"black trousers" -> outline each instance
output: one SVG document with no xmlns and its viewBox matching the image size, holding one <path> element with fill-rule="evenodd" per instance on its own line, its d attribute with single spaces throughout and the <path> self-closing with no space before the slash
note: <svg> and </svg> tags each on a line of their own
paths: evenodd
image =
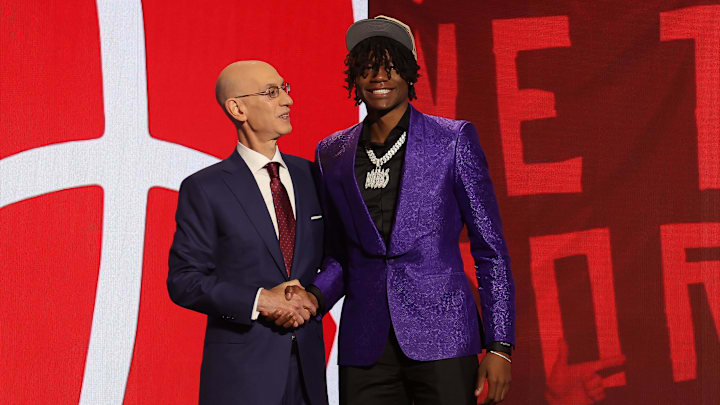
<svg viewBox="0 0 720 405">
<path fill-rule="evenodd" d="M 380 358 L 374 365 L 365 367 L 339 366 L 339 389 L 341 405 L 455 405 L 475 405 L 477 401 L 474 392 L 477 379 L 478 363 L 477 356 L 472 356 L 432 361 L 419 361 L 408 358 L 401 350 L 393 331 L 391 331 L 387 344 Z"/>
</svg>

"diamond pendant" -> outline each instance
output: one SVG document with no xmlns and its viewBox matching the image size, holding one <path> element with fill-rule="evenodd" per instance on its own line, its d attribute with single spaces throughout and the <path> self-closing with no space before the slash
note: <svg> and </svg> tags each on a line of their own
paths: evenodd
<svg viewBox="0 0 720 405">
<path fill-rule="evenodd" d="M 377 167 L 367 173 L 365 187 L 366 189 L 371 188 L 373 189 L 384 188 L 386 187 L 389 181 L 389 168 L 384 169 L 384 170 L 379 167 Z"/>
</svg>

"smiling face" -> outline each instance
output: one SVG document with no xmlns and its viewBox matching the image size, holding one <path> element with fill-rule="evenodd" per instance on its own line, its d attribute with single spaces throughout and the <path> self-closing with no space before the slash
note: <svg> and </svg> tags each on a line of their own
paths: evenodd
<svg viewBox="0 0 720 405">
<path fill-rule="evenodd" d="M 389 111 L 398 108 L 405 108 L 408 103 L 408 84 L 401 76 L 393 66 L 392 61 L 388 61 L 389 66 L 380 66 L 378 70 L 374 71 L 371 66 L 367 66 L 363 73 L 355 79 L 355 86 L 359 97 L 365 103 L 368 110 L 383 111 Z"/>
<path fill-rule="evenodd" d="M 346 88 L 350 97 L 355 93 L 355 104 L 365 102 L 368 112 L 373 111 L 381 113 L 407 105 L 409 101 L 415 98 L 414 87 L 410 84 L 417 82 L 419 67 L 412 52 L 396 40 L 381 36 L 374 36 L 362 40 L 349 51 L 345 59 Z"/>
</svg>

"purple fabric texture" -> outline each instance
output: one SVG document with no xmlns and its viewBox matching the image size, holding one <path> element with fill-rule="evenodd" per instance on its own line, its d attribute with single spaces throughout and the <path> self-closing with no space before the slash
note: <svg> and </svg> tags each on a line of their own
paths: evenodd
<svg viewBox="0 0 720 405">
<path fill-rule="evenodd" d="M 367 210 L 354 174 L 354 160 L 362 123 L 333 134 L 318 144 L 316 159 L 319 170 L 321 195 L 328 224 L 328 247 L 322 270 L 313 282 L 323 293 L 326 309 L 331 308 L 341 297 L 345 297 L 339 332 L 338 364 L 359 366 L 373 364 L 379 357 L 387 341 L 389 328 L 393 327 L 402 350 L 410 358 L 423 361 L 457 357 L 480 353 L 484 344 L 499 340 L 514 344 L 514 287 L 497 205 L 485 158 L 479 143 L 477 132 L 471 123 L 422 114 L 410 106 L 411 112 L 405 161 L 390 244 L 386 247 Z M 463 224 L 467 225 L 482 305 L 483 331 L 479 319 L 471 288 L 466 278 L 459 248 L 459 237 Z"/>
</svg>

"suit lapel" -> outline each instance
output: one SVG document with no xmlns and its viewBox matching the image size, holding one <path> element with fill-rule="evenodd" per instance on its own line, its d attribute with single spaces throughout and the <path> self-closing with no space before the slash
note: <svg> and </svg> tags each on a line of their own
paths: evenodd
<svg viewBox="0 0 720 405">
<path fill-rule="evenodd" d="M 224 180 L 237 200 L 262 239 L 283 277 L 287 279 L 287 274 L 279 244 L 271 218 L 257 184 L 256 180 L 248 167 L 236 151 L 225 161 L 224 174 Z"/>
<path fill-rule="evenodd" d="M 360 190 L 355 173 L 355 158 L 357 151 L 359 138 L 362 132 L 362 124 L 354 127 L 347 139 L 349 143 L 345 149 L 343 154 L 339 157 L 340 161 L 339 168 L 342 174 L 341 184 L 342 184 L 350 210 L 350 214 L 358 232 L 358 238 L 360 243 L 367 252 L 373 255 L 384 256 L 386 252 L 386 246 L 374 223 L 365 203 Z"/>
<path fill-rule="evenodd" d="M 388 255 L 395 256 L 403 254 L 411 249 L 416 239 L 419 203 L 422 201 L 424 178 L 423 170 L 427 163 L 424 156 L 423 139 L 424 128 L 422 115 L 410 105 L 410 123 L 407 138 L 407 143 L 402 175 L 396 207 L 394 224 L 391 233 L 389 251 Z"/>
<path fill-rule="evenodd" d="M 306 199 L 308 192 L 315 189 L 312 184 L 307 184 L 307 180 L 302 174 L 301 169 L 283 154 L 283 159 L 288 168 L 292 180 L 294 193 L 295 207 L 296 228 L 293 258 L 290 277 L 297 280 L 301 275 L 299 272 L 301 268 L 298 264 L 298 257 L 304 252 L 309 250 L 305 248 L 305 242 L 309 239 L 305 234 L 308 229 L 308 223 L 310 214 L 307 212 L 308 208 L 308 203 Z"/>
</svg>

